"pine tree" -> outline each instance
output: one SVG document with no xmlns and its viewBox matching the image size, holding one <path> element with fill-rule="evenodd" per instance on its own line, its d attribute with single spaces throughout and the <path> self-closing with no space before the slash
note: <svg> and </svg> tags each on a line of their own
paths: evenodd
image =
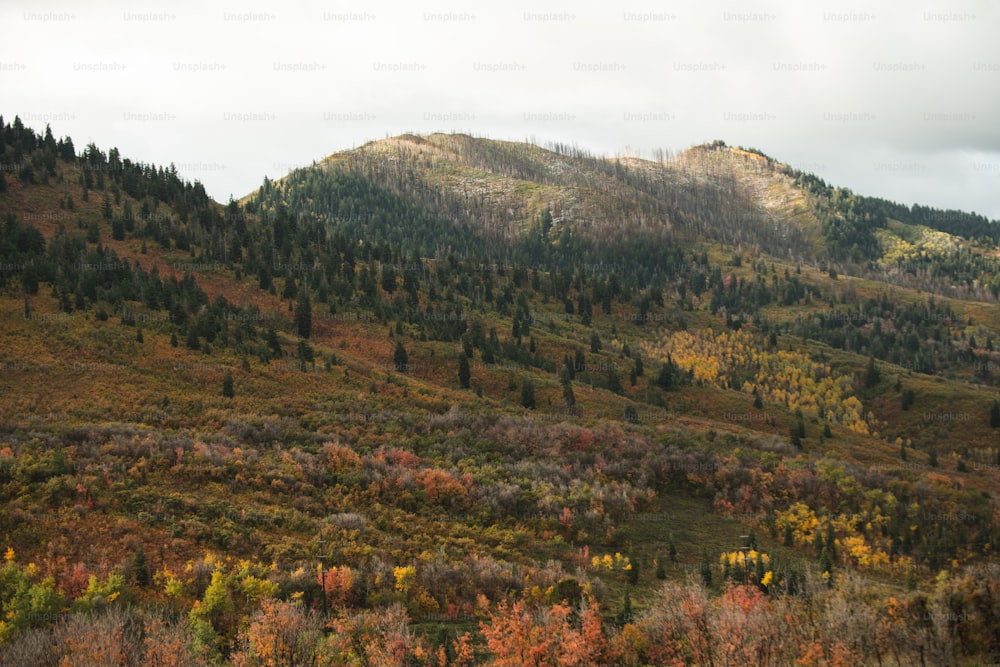
<svg viewBox="0 0 1000 667">
<path fill-rule="evenodd" d="M 288 277 L 285 281 L 281 297 L 283 300 L 288 299 L 288 300 L 295 299 L 298 295 L 298 290 L 295 279 L 292 277 Z"/>
<path fill-rule="evenodd" d="M 990 412 L 990 426 L 993 428 L 1000 428 L 1000 400 L 994 400 L 991 407 Z"/>
<path fill-rule="evenodd" d="M 674 388 L 676 381 L 676 370 L 672 360 L 668 358 L 668 359 L 661 367 L 656 380 L 656 384 L 661 388 L 668 391 Z"/>
<path fill-rule="evenodd" d="M 563 398 L 564 402 L 568 408 L 572 408 L 576 405 L 575 395 L 572 387 L 572 383 L 568 376 L 568 374 L 564 373 L 562 382 L 563 390 Z"/>
<path fill-rule="evenodd" d="M 522 406 L 528 409 L 535 409 L 536 405 L 533 383 L 529 377 L 525 377 L 522 382 L 521 389 L 521 400 Z"/>
<path fill-rule="evenodd" d="M 459 365 L 458 372 L 460 387 L 467 390 L 470 386 L 471 374 L 468 358 L 465 354 L 461 354 L 459 360 Z"/>
<path fill-rule="evenodd" d="M 622 393 L 622 387 L 617 373 L 613 365 L 609 365 L 607 381 L 609 391 L 616 393 Z"/>
<path fill-rule="evenodd" d="M 151 580 L 150 571 L 147 557 L 142 547 L 139 545 L 133 556 L 132 566 L 136 582 L 139 586 L 144 588 L 148 586 Z"/>
<path fill-rule="evenodd" d="M 913 390 L 908 388 L 903 390 L 901 396 L 901 409 L 905 411 L 909 410 L 913 404 L 915 400 L 915 394 Z"/>
<path fill-rule="evenodd" d="M 618 614 L 616 619 L 619 625 L 623 626 L 630 623 L 634 620 L 634 615 L 631 600 L 629 586 L 626 586 L 623 596 L 621 611 Z"/>
<path fill-rule="evenodd" d="M 228 398 L 234 398 L 234 384 L 231 372 L 227 370 L 223 378 L 222 391 L 222 396 Z"/>
<path fill-rule="evenodd" d="M 599 353 L 602 348 L 602 342 L 597 332 L 593 331 L 591 335 L 590 341 L 591 353 Z"/>
<path fill-rule="evenodd" d="M 827 576 L 828 586 L 832 586 L 832 572 L 833 566 L 829 555 L 825 547 L 824 547 L 820 555 L 819 563 L 821 572 Z"/>
<path fill-rule="evenodd" d="M 827 524 L 825 547 L 829 555 L 832 562 L 836 562 L 837 558 L 837 550 L 835 538 L 835 529 L 832 521 L 828 521 Z"/>
<path fill-rule="evenodd" d="M 307 290 L 303 289 L 299 295 L 295 309 L 294 316 L 294 320 L 297 332 L 299 336 L 306 339 L 310 338 L 312 322 L 311 305 L 311 301 Z"/>
<path fill-rule="evenodd" d="M 873 388 L 878 385 L 881 379 L 881 374 L 873 356 L 870 356 L 867 365 L 864 378 L 864 384 L 866 388 Z"/>
<path fill-rule="evenodd" d="M 712 572 L 710 563 L 708 557 L 707 552 L 703 551 L 700 571 L 703 583 L 706 587 L 710 587 L 712 584 Z"/>
<path fill-rule="evenodd" d="M 408 362 L 408 354 L 402 342 L 397 342 L 393 357 L 393 361 L 395 369 L 400 372 L 407 370 Z"/>
<path fill-rule="evenodd" d="M 269 326 L 265 336 L 265 341 L 272 356 L 278 358 L 282 357 L 282 350 L 279 338 L 277 332 L 273 326 Z"/>
</svg>

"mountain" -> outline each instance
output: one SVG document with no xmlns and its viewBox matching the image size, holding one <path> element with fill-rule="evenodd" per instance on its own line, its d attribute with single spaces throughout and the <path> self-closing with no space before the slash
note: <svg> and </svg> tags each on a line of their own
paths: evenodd
<svg viewBox="0 0 1000 667">
<path fill-rule="evenodd" d="M 533 651 L 544 664 L 650 664 L 719 662 L 718 645 L 783 664 L 822 654 L 827 661 L 973 664 L 999 655 L 1000 581 L 996 573 L 999 403 L 997 224 L 970 213 L 909 207 L 839 189 L 755 150 L 712 143 L 655 161 L 454 135 L 400 136 L 339 153 L 222 205 L 173 169 L 138 163 L 90 144 L 79 154 L 71 140 L 0 120 L 0 415 L 0 537 L 7 552 L 0 574 L 0 664 L 47 664 L 56 658 L 98 665 L 111 650 L 119 663 L 266 664 L 268 657 L 291 664 L 518 664 L 518 651 Z"/>
</svg>

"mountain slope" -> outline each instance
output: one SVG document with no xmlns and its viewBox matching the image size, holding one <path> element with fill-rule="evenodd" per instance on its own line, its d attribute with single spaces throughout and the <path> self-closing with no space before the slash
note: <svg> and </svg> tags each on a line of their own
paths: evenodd
<svg viewBox="0 0 1000 667">
<path fill-rule="evenodd" d="M 781 662 L 842 650 L 856 665 L 872 661 L 867 647 L 962 665 L 991 654 L 997 520 L 996 336 L 1000 333 L 987 240 L 945 236 L 900 219 L 916 215 L 830 188 L 752 150 L 699 146 L 663 164 L 446 135 L 378 141 L 263 186 L 243 201 L 219 205 L 177 175 L 88 147 L 83 155 L 15 124 L 2 127 L 0 297 L 0 536 L 11 548 L 0 575 L 0 656 L 36 662 L 35 646 L 59 646 L 62 653 L 124 641 L 105 626 L 121 616 L 156 642 L 170 638 L 189 664 L 242 660 L 265 627 L 287 628 L 333 665 L 358 647 L 392 641 L 428 664 L 465 650 L 458 638 L 468 630 L 475 663 L 497 656 L 486 640 L 513 622 L 511 599 L 560 619 L 562 600 L 597 604 L 596 661 L 657 664 L 666 658 L 641 646 L 684 647 L 663 633 L 681 618 L 663 599 L 698 601 L 712 618 L 794 620 L 815 642 L 785 640 Z M 874 263 L 826 260 L 831 241 L 876 236 L 887 248 Z M 946 294 L 938 276 L 893 276 L 899 262 L 926 261 L 927 271 L 965 272 L 977 281 Z M 818 621 L 845 607 L 873 620 L 849 631 Z M 759 640 L 727 631 L 721 621 L 705 637 L 706 645 Z M 548 630 L 570 651 L 576 620 Z M 803 262 L 788 260 L 787 230 L 796 232 Z M 873 211 L 892 212 L 881 226 L 859 226 Z M 103 621 L 81 628 L 82 614 L 96 610 Z"/>
</svg>

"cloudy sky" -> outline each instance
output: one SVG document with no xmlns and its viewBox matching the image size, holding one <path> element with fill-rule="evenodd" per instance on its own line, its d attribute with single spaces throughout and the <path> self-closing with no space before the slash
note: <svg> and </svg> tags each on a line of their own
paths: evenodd
<svg viewBox="0 0 1000 667">
<path fill-rule="evenodd" d="M 995 0 L 938 0 L 847 2 L 598 2 L 565 0 L 366 2 L 58 2 L 6 0 L 0 6 L 0 111 L 8 122 L 16 114 L 38 130 L 49 122 L 57 136 L 71 135 L 80 148 L 89 141 L 145 162 L 174 163 L 185 177 L 201 180 L 214 198 L 240 197 L 258 186 L 264 175 L 274 177 L 333 152 L 402 132 L 461 131 L 494 138 L 570 143 L 597 153 L 650 155 L 657 147 L 675 151 L 718 138 L 731 144 L 757 147 L 774 157 L 865 194 L 979 212 L 1000 220 L 1000 4 Z"/>
</svg>

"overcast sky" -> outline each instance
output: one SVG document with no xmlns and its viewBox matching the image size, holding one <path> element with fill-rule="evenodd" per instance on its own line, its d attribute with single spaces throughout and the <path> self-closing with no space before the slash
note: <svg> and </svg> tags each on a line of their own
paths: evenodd
<svg viewBox="0 0 1000 667">
<path fill-rule="evenodd" d="M 573 143 L 597 153 L 650 155 L 656 147 L 675 151 L 718 138 L 731 144 L 757 147 L 778 159 L 864 194 L 1000 216 L 1000 2 L 989 0 L 833 2 L 590 2 L 573 0 L 426 2 L 59 2 L 4 0 L 0 7 L 0 111 L 8 122 L 17 114 L 30 126 L 41 130 L 49 122 L 57 136 L 71 135 L 80 149 L 91 140 L 104 150 L 117 145 L 125 157 L 160 164 L 174 163 L 185 177 L 202 181 L 215 199 L 243 196 L 269 177 L 366 141 L 405 132 L 462 131 L 493 138 Z"/>
</svg>

